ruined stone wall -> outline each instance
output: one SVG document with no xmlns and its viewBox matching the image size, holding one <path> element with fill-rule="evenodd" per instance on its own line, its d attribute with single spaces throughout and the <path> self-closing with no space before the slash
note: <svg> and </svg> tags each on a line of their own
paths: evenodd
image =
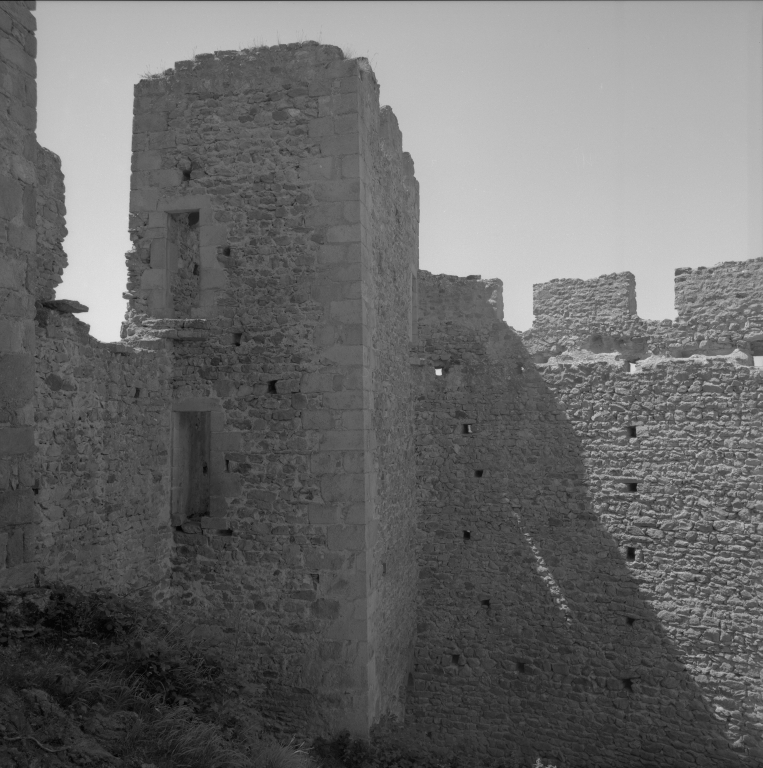
<svg viewBox="0 0 763 768">
<path fill-rule="evenodd" d="M 35 138 L 36 118 L 36 40 L 34 34 L 36 21 L 32 14 L 34 2 L 1 2 L 0 7 L 0 145 L 0 402 L 0 562 L 0 585 L 27 583 L 32 577 L 36 518 L 33 501 L 34 469 L 34 298 L 29 283 L 33 276 L 36 235 L 36 214 L 37 182 L 35 168 L 37 146 Z"/>
<path fill-rule="evenodd" d="M 370 709 L 372 722 L 385 713 L 403 716 L 407 678 L 412 669 L 415 632 L 415 598 L 417 585 L 414 425 L 410 351 L 416 330 L 416 315 L 418 267 L 418 188 L 410 156 L 402 151 L 402 134 L 390 107 L 379 109 L 378 88 L 363 90 L 362 125 L 361 223 L 365 238 L 361 268 L 368 287 L 364 309 L 365 342 L 371 354 L 367 384 L 371 395 L 370 423 L 372 438 L 372 492 L 371 525 L 367 526 L 369 631 L 370 661 L 373 667 Z"/>
<path fill-rule="evenodd" d="M 744 366 L 738 382 L 733 364 L 721 363 L 729 384 L 706 383 L 723 391 L 726 417 L 706 424 L 703 435 L 680 428 L 684 403 L 695 399 L 670 365 L 635 375 L 610 356 L 533 367 L 519 339 L 490 313 L 491 285 L 485 281 L 427 276 L 422 282 L 420 331 L 423 353 L 417 423 L 421 550 L 416 668 L 408 715 L 437 742 L 464 743 L 480 753 L 532 763 L 538 757 L 566 765 L 738 765 L 757 758 L 754 667 L 759 662 L 752 643 L 757 597 L 751 588 L 754 541 L 744 523 L 733 543 L 707 522 L 701 511 L 718 503 L 736 482 L 718 483 L 725 470 L 710 470 L 729 441 L 739 441 L 738 453 L 753 451 L 750 414 L 756 400 L 756 375 Z M 737 494 L 744 509 L 754 508 L 755 486 L 739 470 Z M 630 439 L 626 427 L 649 422 L 648 437 Z M 735 594 L 745 602 L 743 618 L 737 601 L 719 610 Z M 741 636 L 731 640 L 731 621 Z"/>
<path fill-rule="evenodd" d="M 597 362 L 543 366 L 542 377 L 565 410 L 584 457 L 592 512 L 615 549 L 609 550 L 622 572 L 621 582 L 607 585 L 611 627 L 600 627 L 626 663 L 619 676 L 631 681 L 618 731 L 624 736 L 634 731 L 634 711 L 646 706 L 655 713 L 650 740 L 640 736 L 642 750 L 651 742 L 654 763 L 679 765 L 670 745 L 695 754 L 698 764 L 719 765 L 723 751 L 734 750 L 738 764 L 757 764 L 761 757 L 760 731 L 763 713 L 761 681 L 760 618 L 762 594 L 757 568 L 763 495 L 759 416 L 762 396 L 760 370 L 718 357 L 678 361 L 657 358 L 643 362 L 637 373 L 629 373 L 623 363 Z M 679 741 L 659 737 L 682 720 L 684 735 Z M 565 574 L 560 570 L 559 585 L 567 590 Z"/>
<path fill-rule="evenodd" d="M 606 275 L 590 280 L 568 279 L 557 279 L 534 286 L 533 299 L 534 323 L 540 326 L 563 327 L 565 322 L 567 328 L 582 324 L 591 325 L 622 325 L 636 315 L 635 278 L 630 272 Z"/>
<path fill-rule="evenodd" d="M 763 302 L 760 297 L 763 286 L 763 258 L 740 262 L 725 262 L 709 268 L 702 267 L 695 269 L 684 268 L 676 270 L 675 283 L 675 304 L 679 322 L 686 324 L 688 332 L 699 341 L 719 342 L 748 350 L 750 345 L 755 345 L 754 354 L 759 355 L 763 349 L 758 349 L 763 338 Z"/>
<path fill-rule="evenodd" d="M 143 590 L 156 596 L 167 590 L 169 575 L 169 431 L 168 360 L 162 353 L 138 352 L 122 345 L 104 344 L 88 335 L 89 327 L 67 312 L 43 308 L 38 311 L 37 336 L 37 370 L 35 435 L 38 452 L 34 491 L 39 520 L 35 570 L 42 579 L 62 581 L 88 589 L 107 587 L 119 592 Z"/>
<path fill-rule="evenodd" d="M 38 301 L 54 300 L 56 288 L 62 280 L 63 271 L 67 265 L 67 257 L 62 245 L 67 233 L 65 222 L 64 184 L 60 158 L 49 150 L 37 145 L 36 165 L 37 187 L 37 208 L 36 212 L 37 242 L 34 264 L 33 281 L 30 288 Z"/>
<path fill-rule="evenodd" d="M 383 475 L 384 487 L 395 487 L 395 472 L 401 488 L 412 485 L 409 428 L 376 450 L 374 392 L 396 373 L 402 374 L 390 404 L 408 397 L 406 363 L 385 371 L 376 365 L 371 345 L 377 340 L 382 361 L 407 352 L 397 309 L 409 317 L 410 277 L 373 295 L 371 263 L 375 253 L 391 243 L 388 270 L 409 275 L 416 265 L 415 224 L 406 206 L 416 182 L 398 147 L 372 149 L 382 140 L 375 78 L 366 64 L 345 60 L 338 48 L 308 44 L 202 55 L 136 87 L 132 224 L 135 247 L 128 260 L 131 300 L 125 339 L 144 348 L 170 345 L 174 368 L 175 456 L 185 456 L 178 413 L 198 413 L 199 435 L 209 419 L 209 511 L 193 521 L 173 507 L 176 544 L 174 566 L 175 599 L 188 615 L 197 615 L 198 632 L 238 657 L 282 716 L 296 725 L 318 718 L 322 727 L 366 732 L 372 720 L 395 704 L 401 674 L 379 670 L 375 634 L 385 635 L 379 647 L 383 663 L 400 663 L 412 639 L 391 638 L 390 624 L 399 617 L 394 607 L 375 618 L 375 606 L 391 602 L 371 596 L 375 557 L 394 537 L 378 518 L 404 514 L 399 495 L 377 510 L 376 475 Z M 194 305 L 175 301 L 181 262 L 198 263 L 199 296 Z M 184 257 L 190 239 L 173 236 L 171 219 L 182 215 L 198 233 L 198 256 Z M 403 551 L 399 580 L 410 576 L 412 556 Z M 395 217 L 392 199 L 402 185 L 407 190 Z M 179 478 L 185 459 L 172 461 Z M 183 480 L 172 482 L 179 499 Z"/>
</svg>

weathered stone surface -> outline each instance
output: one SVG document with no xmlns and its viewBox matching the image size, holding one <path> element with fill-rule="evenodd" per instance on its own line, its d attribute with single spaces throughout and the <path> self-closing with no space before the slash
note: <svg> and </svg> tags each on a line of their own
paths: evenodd
<svg viewBox="0 0 763 768">
<path fill-rule="evenodd" d="M 60 312 L 73 313 L 84 313 L 89 311 L 88 307 L 75 300 L 51 300 L 49 301 L 44 301 L 43 306 Z"/>
<path fill-rule="evenodd" d="M 511 764 L 533 764 L 537 757 L 569 766 L 754 766 L 761 763 L 760 556 L 763 504 L 760 416 L 763 337 L 761 260 L 676 272 L 678 322 L 638 319 L 630 273 L 536 285 L 535 327 L 520 337 L 502 322 L 501 281 L 437 276 L 418 270 L 418 186 L 393 113 L 379 106 L 377 80 L 364 60 L 345 60 L 339 49 L 314 43 L 202 55 L 136 87 L 127 315 L 121 344 L 100 344 L 72 314 L 81 304 L 53 299 L 65 263 L 63 179 L 58 158 L 34 142 L 33 19 L 24 4 L 0 2 L 0 60 L 17 103 L 1 120 L 0 225 L 8 230 L 0 288 L 0 586 L 31 584 L 35 578 L 139 591 L 174 608 L 204 641 L 235 658 L 289 728 L 364 733 L 385 714 L 403 716 L 437 741 Z"/>
</svg>

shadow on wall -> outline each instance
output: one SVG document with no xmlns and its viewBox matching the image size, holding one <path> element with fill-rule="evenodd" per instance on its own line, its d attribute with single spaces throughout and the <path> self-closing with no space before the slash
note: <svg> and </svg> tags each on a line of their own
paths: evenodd
<svg viewBox="0 0 763 768">
<path fill-rule="evenodd" d="M 647 598 L 660 572 L 633 569 L 642 557 L 636 547 L 621 547 L 597 516 L 586 483 L 583 445 L 558 401 L 515 334 L 499 321 L 482 327 L 459 325 L 442 303 L 438 322 L 421 323 L 423 350 L 417 419 L 421 554 L 416 667 L 408 704 L 409 717 L 437 743 L 465 743 L 478 752 L 529 766 L 538 756 L 562 766 L 732 766 L 761 764 L 761 748 L 749 728 L 731 737 L 708 703 L 717 692 L 711 674 L 696 681 Z"/>
</svg>

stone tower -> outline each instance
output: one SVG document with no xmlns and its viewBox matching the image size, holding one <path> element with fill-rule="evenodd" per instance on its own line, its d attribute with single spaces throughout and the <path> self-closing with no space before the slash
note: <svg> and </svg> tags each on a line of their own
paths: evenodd
<svg viewBox="0 0 763 768">
<path fill-rule="evenodd" d="M 384 712 L 402 713 L 401 693 L 412 664 L 415 590 L 413 425 L 409 349 L 415 335 L 418 256 L 418 187 L 393 112 L 379 107 L 377 82 L 365 59 L 347 60 L 337 47 L 309 43 L 199 56 L 135 87 L 131 229 L 135 248 L 128 256 L 130 307 L 122 335 L 138 348 L 164 350 L 171 356 L 172 422 L 171 522 L 175 537 L 173 595 L 198 617 L 211 644 L 236 634 L 237 652 L 263 686 L 312 692 L 291 706 L 304 714 L 320 710 L 327 723 L 362 733 Z"/>
</svg>

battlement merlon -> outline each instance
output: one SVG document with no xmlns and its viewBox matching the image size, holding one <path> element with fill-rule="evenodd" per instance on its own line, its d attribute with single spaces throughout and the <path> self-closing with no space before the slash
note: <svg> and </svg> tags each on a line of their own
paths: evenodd
<svg viewBox="0 0 763 768">
<path fill-rule="evenodd" d="M 763 332 L 763 259 L 759 258 L 741 262 L 722 262 L 711 267 L 681 268 L 675 270 L 675 306 L 679 320 L 705 330 L 740 332 Z"/>
<path fill-rule="evenodd" d="M 621 327 L 637 319 L 635 277 L 629 272 L 604 275 L 591 280 L 573 279 L 556 279 L 549 282 L 534 285 L 533 306 L 535 325 L 547 328 L 557 327 L 568 331 L 580 326 Z"/>
<path fill-rule="evenodd" d="M 419 270 L 419 285 L 418 306 L 419 328 L 425 330 L 427 325 L 439 325 L 445 322 L 452 322 L 457 325 L 480 326 L 493 322 L 503 320 L 503 282 L 499 279 L 482 279 L 480 275 L 474 275 L 463 277 L 441 274 L 436 275 L 424 270 Z"/>
</svg>

